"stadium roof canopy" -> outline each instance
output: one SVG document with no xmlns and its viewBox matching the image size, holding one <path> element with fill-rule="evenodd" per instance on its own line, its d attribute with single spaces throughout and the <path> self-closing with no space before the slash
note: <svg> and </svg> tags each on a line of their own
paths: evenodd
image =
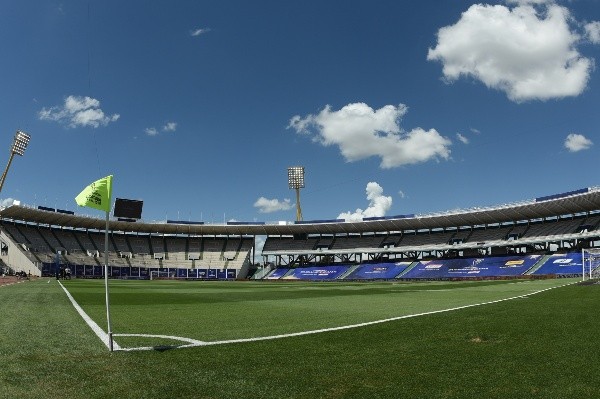
<svg viewBox="0 0 600 399">
<path fill-rule="evenodd" d="M 206 224 L 154 222 L 133 222 L 114 220 L 109 220 L 109 230 L 114 231 L 154 234 L 228 235 L 279 235 L 367 233 L 438 229 L 510 223 L 600 211 L 600 188 L 595 188 L 584 189 L 523 202 L 483 208 L 476 208 L 423 215 L 415 215 L 379 218 L 372 220 L 354 222 L 350 221 L 320 221 L 296 223 L 291 222 L 270 224 L 258 223 Z M 0 218 L 7 220 L 13 220 L 45 225 L 62 226 L 77 229 L 95 230 L 104 231 L 106 219 L 45 210 L 19 205 L 12 205 L 0 210 Z"/>
</svg>

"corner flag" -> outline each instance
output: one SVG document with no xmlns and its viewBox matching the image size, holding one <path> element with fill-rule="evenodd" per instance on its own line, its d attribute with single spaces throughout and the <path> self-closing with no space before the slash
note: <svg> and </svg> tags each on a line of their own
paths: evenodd
<svg viewBox="0 0 600 399">
<path fill-rule="evenodd" d="M 111 203 L 112 181 L 112 175 L 109 175 L 90 184 L 74 199 L 79 206 L 89 207 L 107 212 L 110 212 Z"/>
<path fill-rule="evenodd" d="M 104 256 L 104 269 L 105 291 L 107 319 L 108 347 L 111 352 L 114 348 L 113 335 L 111 326 L 109 294 L 108 275 L 108 242 L 109 216 L 111 205 L 112 181 L 112 174 L 92 183 L 83 190 L 75 199 L 76 203 L 80 206 L 89 207 L 100 210 L 105 211 L 106 215 L 105 241 Z"/>
</svg>

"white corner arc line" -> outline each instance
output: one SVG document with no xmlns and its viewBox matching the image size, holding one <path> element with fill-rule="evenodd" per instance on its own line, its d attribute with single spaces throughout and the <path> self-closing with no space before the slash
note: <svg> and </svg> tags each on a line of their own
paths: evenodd
<svg viewBox="0 0 600 399">
<path fill-rule="evenodd" d="M 177 349 L 194 347 L 253 342 L 280 339 L 342 330 L 358 328 L 373 325 L 410 318 L 460 310 L 468 308 L 498 303 L 516 299 L 524 298 L 557 288 L 575 284 L 575 282 L 565 284 L 548 288 L 512 297 L 495 300 L 479 303 L 466 305 L 450 308 L 400 316 L 356 324 L 292 333 L 269 336 L 215 341 L 198 341 L 194 343 L 189 339 L 191 343 L 172 347 Z M 120 348 L 119 351 L 140 351 L 155 350 L 155 347 L 136 347 L 132 348 Z M 141 336 L 162 337 L 157 335 L 135 334 L 128 334 L 128 336 Z M 161 336 L 165 338 L 174 339 L 185 341 L 182 337 Z"/>
<path fill-rule="evenodd" d="M 169 339 L 181 341 L 186 342 L 193 344 L 200 345 L 206 344 L 206 342 L 190 338 L 174 336 L 164 335 L 147 334 L 125 333 L 116 333 L 112 336 L 125 337 L 137 337 L 158 338 Z"/>
<path fill-rule="evenodd" d="M 108 334 L 96 323 L 90 318 L 75 300 L 70 293 L 62 284 L 59 279 L 57 280 L 59 284 L 62 288 L 71 302 L 74 307 L 79 314 L 93 331 L 110 350 L 110 345 L 109 338 Z M 122 348 L 113 340 L 113 350 L 119 350 Z"/>
</svg>

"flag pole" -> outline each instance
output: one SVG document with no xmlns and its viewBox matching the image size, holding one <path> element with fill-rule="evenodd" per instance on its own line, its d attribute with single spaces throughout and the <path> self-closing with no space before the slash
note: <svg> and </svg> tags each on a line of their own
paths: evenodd
<svg viewBox="0 0 600 399">
<path fill-rule="evenodd" d="M 108 240 L 109 218 L 109 213 L 110 212 L 106 211 L 105 239 L 104 264 L 105 286 L 106 311 L 107 313 L 107 328 L 109 344 L 109 348 L 110 352 L 113 352 L 113 339 L 111 326 L 110 309 L 109 291 L 108 278 Z"/>
<path fill-rule="evenodd" d="M 105 291 L 107 322 L 108 343 L 111 353 L 114 346 L 110 315 L 109 287 L 108 282 L 108 241 L 109 215 L 111 208 L 112 180 L 113 175 L 109 175 L 90 184 L 78 195 L 74 199 L 79 206 L 84 206 L 105 211 L 106 215 L 105 234 L 104 263 Z"/>
</svg>

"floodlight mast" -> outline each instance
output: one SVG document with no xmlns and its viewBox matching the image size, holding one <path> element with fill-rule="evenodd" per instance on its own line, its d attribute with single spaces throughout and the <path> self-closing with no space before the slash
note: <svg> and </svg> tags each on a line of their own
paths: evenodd
<svg viewBox="0 0 600 399">
<path fill-rule="evenodd" d="M 296 220 L 299 221 L 303 220 L 301 207 L 300 202 L 300 189 L 305 187 L 304 178 L 304 167 L 300 166 L 296 166 L 292 167 L 288 167 L 288 183 L 290 189 L 295 189 L 296 193 Z"/>
<path fill-rule="evenodd" d="M 0 180 L 0 193 L 3 186 L 9 169 L 11 165 L 13 159 L 15 155 L 23 156 L 28 144 L 30 140 L 30 136 L 26 133 L 19 130 L 17 130 L 14 139 L 11 149 L 10 157 L 8 163 Z"/>
</svg>

